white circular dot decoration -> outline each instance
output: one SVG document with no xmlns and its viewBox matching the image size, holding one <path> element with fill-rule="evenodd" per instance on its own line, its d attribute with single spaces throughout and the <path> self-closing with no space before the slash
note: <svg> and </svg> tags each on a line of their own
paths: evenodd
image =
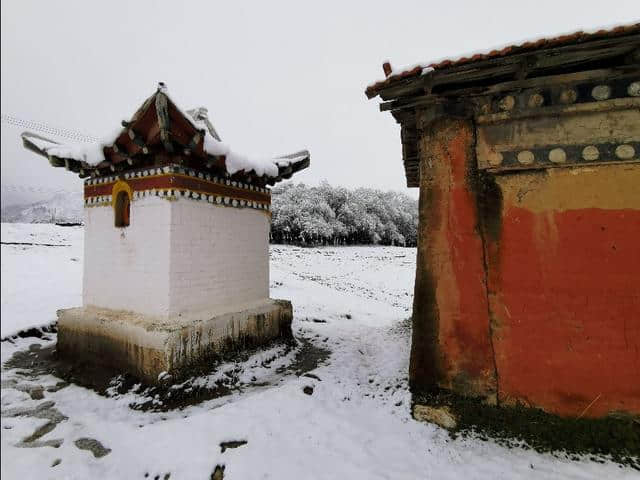
<svg viewBox="0 0 640 480">
<path fill-rule="evenodd" d="M 591 94 L 594 99 L 599 100 L 604 100 L 608 99 L 611 95 L 611 88 L 607 85 L 596 85 L 592 90 Z"/>
<path fill-rule="evenodd" d="M 595 146 L 589 145 L 591 146 L 586 146 L 582 151 L 582 158 L 586 161 L 594 161 L 598 159 L 599 157 L 599 152 L 597 147 Z"/>
<path fill-rule="evenodd" d="M 630 84 L 627 89 L 627 93 L 631 96 L 635 97 L 640 96 L 640 81 L 635 81 Z"/>
<path fill-rule="evenodd" d="M 565 151 L 561 148 L 555 148 L 550 151 L 548 155 L 549 160 L 554 163 L 564 163 L 566 160 L 566 155 Z"/>
<path fill-rule="evenodd" d="M 573 89 L 567 89 L 563 91 L 562 91 L 560 95 L 560 102 L 564 104 L 570 104 L 575 102 L 577 98 L 577 92 Z"/>
<path fill-rule="evenodd" d="M 534 108 L 542 106 L 544 102 L 544 98 L 541 94 L 537 93 L 530 95 L 528 102 L 528 105 L 530 108 Z"/>
<path fill-rule="evenodd" d="M 629 159 L 633 158 L 635 154 L 635 150 L 633 146 L 624 144 L 625 145 L 620 145 L 615 149 L 615 153 L 618 158 L 623 159 Z"/>
<path fill-rule="evenodd" d="M 503 161 L 503 155 L 499 152 L 491 152 L 488 156 L 488 161 L 490 165 L 495 166 L 499 166 Z"/>
<path fill-rule="evenodd" d="M 518 153 L 517 158 L 518 162 L 525 165 L 532 164 L 535 160 L 535 158 L 534 153 L 528 150 L 525 150 Z"/>
<path fill-rule="evenodd" d="M 499 107 L 503 110 L 512 110 L 515 105 L 515 99 L 512 95 L 508 95 L 501 99 L 499 103 Z"/>
</svg>

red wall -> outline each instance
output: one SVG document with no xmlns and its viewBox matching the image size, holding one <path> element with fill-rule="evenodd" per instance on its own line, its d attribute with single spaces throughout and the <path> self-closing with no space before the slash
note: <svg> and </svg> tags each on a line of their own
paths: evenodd
<svg viewBox="0 0 640 480">
<path fill-rule="evenodd" d="M 410 378 L 413 389 L 435 386 L 450 389 L 464 395 L 483 396 L 503 404 L 522 403 L 561 415 L 598 417 L 616 411 L 640 414 L 640 166 L 595 166 L 583 171 L 561 167 L 553 172 L 526 172 L 482 173 L 476 169 L 472 122 L 448 118 L 428 125 L 421 138 L 421 180 L 420 219 Z"/>
<path fill-rule="evenodd" d="M 434 160 L 421 177 L 424 182 L 435 179 L 421 191 L 420 208 L 420 225 L 413 323 L 413 338 L 410 377 L 413 387 L 422 388 L 429 382 L 435 382 L 437 386 L 475 395 L 495 397 L 495 368 L 489 333 L 489 312 L 486 290 L 482 240 L 473 190 L 468 173 L 469 159 L 472 155 L 473 141 L 473 128 L 470 122 L 460 120 L 434 124 L 430 128 L 425 147 Z"/>
<path fill-rule="evenodd" d="M 640 413 L 640 210 L 584 209 L 538 213 L 505 204 L 497 254 L 491 261 L 490 289 L 500 293 L 492 298 L 491 309 L 499 327 L 493 340 L 498 371 L 499 401 L 509 403 L 517 399 L 555 413 L 565 415 L 599 416 L 615 410 Z"/>
</svg>

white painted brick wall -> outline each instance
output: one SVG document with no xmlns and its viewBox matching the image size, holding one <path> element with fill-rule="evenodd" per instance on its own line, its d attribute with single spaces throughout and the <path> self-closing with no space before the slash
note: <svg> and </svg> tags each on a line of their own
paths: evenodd
<svg viewBox="0 0 640 480">
<path fill-rule="evenodd" d="M 213 310 L 221 311 L 228 307 L 236 308 L 269 298 L 269 271 L 268 238 L 270 219 L 265 212 L 247 208 L 243 209 L 217 206 L 205 202 L 186 199 L 171 201 L 151 197 L 132 202 L 130 227 L 116 229 L 111 206 L 85 208 L 85 254 L 83 292 L 83 304 L 151 315 L 174 316 Z"/>
<path fill-rule="evenodd" d="M 243 209 L 218 206 L 199 201 L 181 199 L 172 202 L 170 280 L 170 315 L 176 315 L 211 310 L 223 310 L 228 306 L 237 306 L 265 299 L 269 297 L 269 264 L 268 241 L 270 221 L 267 213 L 248 208 Z"/>
<path fill-rule="evenodd" d="M 105 206 L 85 208 L 85 240 L 83 295 L 83 304 L 121 310 L 129 310 L 145 314 L 166 316 L 169 312 L 169 262 L 171 203 L 160 198 L 145 198 L 132 202 L 130 226 L 125 228 L 114 227 L 114 213 L 111 206 Z"/>
</svg>

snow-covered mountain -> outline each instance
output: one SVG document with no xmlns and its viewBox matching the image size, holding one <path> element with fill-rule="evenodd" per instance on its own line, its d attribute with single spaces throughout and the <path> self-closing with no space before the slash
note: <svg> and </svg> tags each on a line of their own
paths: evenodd
<svg viewBox="0 0 640 480">
<path fill-rule="evenodd" d="M 81 190 L 77 192 L 62 192 L 58 193 L 46 200 L 30 204 L 20 205 L 13 205 L 2 208 L 2 222 L 15 223 L 78 223 L 82 222 L 83 216 L 83 195 Z"/>
</svg>

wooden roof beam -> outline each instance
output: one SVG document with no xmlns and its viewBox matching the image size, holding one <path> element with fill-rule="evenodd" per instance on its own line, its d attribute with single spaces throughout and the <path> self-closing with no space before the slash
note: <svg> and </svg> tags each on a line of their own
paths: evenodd
<svg viewBox="0 0 640 480">
<path fill-rule="evenodd" d="M 155 103 L 158 122 L 160 129 L 160 138 L 167 152 L 173 153 L 174 149 L 170 137 L 170 120 L 168 106 L 168 100 L 166 95 L 159 90 L 156 94 L 156 98 Z"/>
<path fill-rule="evenodd" d="M 450 97 L 479 97 L 498 94 L 505 91 L 521 89 L 536 88 L 536 87 L 592 81 L 596 81 L 602 79 L 613 80 L 637 74 L 640 69 L 637 65 L 626 65 L 621 67 L 591 70 L 580 72 L 536 77 L 502 82 L 488 86 L 461 88 L 443 91 L 438 94 L 423 94 L 381 103 L 380 110 L 385 111 L 397 112 L 420 106 L 428 106 L 447 102 Z"/>
<path fill-rule="evenodd" d="M 640 48 L 640 34 L 631 36 L 617 37 L 559 47 L 543 49 L 536 51 L 497 57 L 446 68 L 437 69 L 425 75 L 409 78 L 405 80 L 396 82 L 386 88 L 381 89 L 379 93 L 381 99 L 385 101 L 418 95 L 424 92 L 424 88 L 429 85 L 433 88 L 444 83 L 462 82 L 466 83 L 488 78 L 499 74 L 506 75 L 512 74 L 515 81 L 522 74 L 523 62 L 527 65 L 527 78 L 535 73 L 541 74 L 546 70 L 563 67 L 572 68 L 584 63 L 593 62 L 628 54 Z"/>
<path fill-rule="evenodd" d="M 137 146 L 140 151 L 144 154 L 149 154 L 149 149 L 144 140 L 141 136 L 137 135 L 133 128 L 128 128 L 127 133 L 129 138 L 135 146 Z"/>
</svg>

